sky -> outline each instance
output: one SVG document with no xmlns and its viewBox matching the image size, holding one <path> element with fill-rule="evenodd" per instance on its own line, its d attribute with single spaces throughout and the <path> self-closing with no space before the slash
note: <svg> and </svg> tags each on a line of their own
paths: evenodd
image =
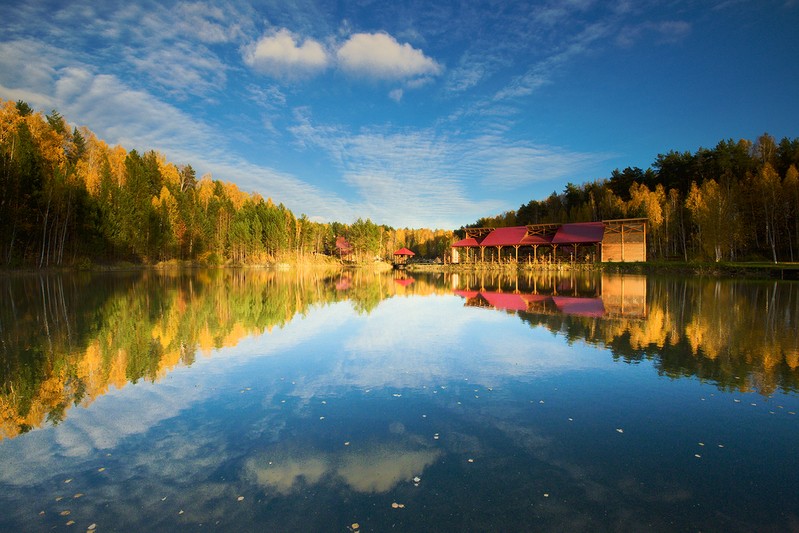
<svg viewBox="0 0 799 533">
<path fill-rule="evenodd" d="M 799 0 L 621 0 L 614 2 L 591 0 L 476 1 L 384 0 L 231 1 L 227 2 L 97 0 L 0 0 L 0 98 L 25 101 L 39 111 L 58 110 L 72 125 L 88 127 L 107 143 L 141 151 L 156 150 L 176 164 L 191 164 L 199 174 L 234 183 L 319 222 L 353 222 L 358 217 L 394 227 L 453 229 L 563 191 L 567 183 L 581 184 L 609 177 L 614 168 L 650 167 L 660 153 L 712 148 L 721 140 L 755 139 L 766 132 L 778 139 L 799 136 Z"/>
</svg>

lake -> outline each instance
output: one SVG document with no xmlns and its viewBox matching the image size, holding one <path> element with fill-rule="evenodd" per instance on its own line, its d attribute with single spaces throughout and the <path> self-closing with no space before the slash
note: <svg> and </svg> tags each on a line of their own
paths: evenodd
<svg viewBox="0 0 799 533">
<path fill-rule="evenodd" d="M 229 270 L 6 276 L 0 279 L 0 531 L 80 530 L 365 531 L 799 531 L 799 283 L 617 275 L 596 273 L 452 274 L 371 273 L 363 270 L 307 273 Z"/>
</svg>

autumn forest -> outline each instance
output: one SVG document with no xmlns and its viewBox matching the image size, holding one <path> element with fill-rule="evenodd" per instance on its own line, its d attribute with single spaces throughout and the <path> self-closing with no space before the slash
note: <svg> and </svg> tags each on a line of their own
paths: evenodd
<svg viewBox="0 0 799 533">
<path fill-rule="evenodd" d="M 241 191 L 234 183 L 197 175 L 190 163 L 174 164 L 155 150 L 143 152 L 108 145 L 85 127 L 69 127 L 67 119 L 54 110 L 44 115 L 23 102 L 1 101 L 0 114 L 0 262 L 5 268 L 76 266 L 125 262 L 151 264 L 175 260 L 209 264 L 263 264 L 278 261 L 300 261 L 319 256 L 343 257 L 339 238 L 346 238 L 348 258 L 358 262 L 389 257 L 398 247 L 409 247 L 423 258 L 443 258 L 456 234 L 449 230 L 398 229 L 361 219 L 349 224 L 316 222 L 258 194 Z M 651 168 L 614 170 L 610 177 L 576 185 L 569 183 L 562 193 L 553 192 L 546 200 L 531 200 L 517 210 L 478 220 L 470 226 L 482 227 L 647 217 L 649 226 L 649 256 L 654 259 L 796 261 L 799 254 L 799 140 L 785 138 L 778 142 L 765 133 L 755 141 L 720 141 L 714 149 L 699 148 L 695 153 L 674 151 L 658 155 Z"/>
</svg>

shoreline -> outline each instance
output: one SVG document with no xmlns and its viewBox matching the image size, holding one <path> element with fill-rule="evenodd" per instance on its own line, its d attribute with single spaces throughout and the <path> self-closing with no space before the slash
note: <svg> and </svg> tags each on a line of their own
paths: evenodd
<svg viewBox="0 0 799 533">
<path fill-rule="evenodd" d="M 397 272 L 500 272 L 504 273 L 523 272 L 567 272 L 572 271 L 651 275 L 686 275 L 706 277 L 787 280 L 799 280 L 799 263 L 731 262 L 637 262 L 577 263 L 561 262 L 548 264 L 484 263 L 454 264 L 410 263 Z M 38 268 L 33 267 L 0 269 L 0 275 L 44 273 L 93 273 L 118 272 L 235 269 L 287 271 L 305 269 L 366 269 L 389 272 L 393 268 L 391 263 L 383 262 L 355 264 L 342 262 L 335 260 L 278 261 L 260 264 L 208 264 L 171 261 L 167 263 L 147 264 L 122 263 L 106 265 L 87 265 Z"/>
</svg>

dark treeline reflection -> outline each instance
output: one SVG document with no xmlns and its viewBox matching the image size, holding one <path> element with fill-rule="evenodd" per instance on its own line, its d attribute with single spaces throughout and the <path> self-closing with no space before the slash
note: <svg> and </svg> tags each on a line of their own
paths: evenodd
<svg viewBox="0 0 799 533">
<path fill-rule="evenodd" d="M 616 359 L 632 363 L 646 359 L 653 361 L 659 372 L 670 377 L 695 376 L 715 383 L 723 390 L 755 391 L 767 395 L 779 390 L 799 391 L 799 284 L 792 282 L 665 278 L 574 273 L 565 275 L 550 272 L 511 276 L 497 274 L 453 276 L 452 288 L 465 299 L 466 305 L 494 308 L 514 313 L 533 326 L 542 326 L 565 336 L 569 342 L 580 341 L 609 348 Z"/>
<path fill-rule="evenodd" d="M 199 354 L 209 355 L 213 349 L 236 345 L 242 338 L 284 326 L 298 313 L 306 313 L 311 306 L 347 300 L 358 313 L 368 313 L 383 299 L 406 294 L 428 294 L 445 290 L 438 281 L 365 271 L 299 272 L 221 269 L 184 272 L 174 271 L 152 271 L 98 275 L 84 274 L 23 275 L 0 277 L 0 439 L 12 437 L 48 423 L 58 424 L 73 405 L 87 405 L 110 389 L 143 380 L 156 381 L 178 365 L 190 365 Z"/>
<path fill-rule="evenodd" d="M 0 277 L 0 439 L 12 438 L 33 428 L 62 421 L 72 406 L 87 405 L 109 390 L 142 380 L 156 381 L 178 365 L 188 365 L 218 348 L 234 346 L 245 337 L 279 328 L 316 306 L 347 300 L 358 313 L 368 314 L 384 299 L 406 295 L 459 294 L 466 304 L 516 313 L 524 322 L 560 333 L 570 343 L 578 341 L 610 348 L 615 359 L 628 362 L 651 359 L 659 372 L 670 377 L 697 376 L 727 390 L 756 391 L 766 395 L 778 390 L 799 390 L 799 284 L 578 274 L 532 273 L 513 277 L 499 274 L 461 275 L 380 274 L 364 270 L 291 272 L 243 269 L 187 271 L 156 271 L 104 274 L 21 275 Z"/>
</svg>

